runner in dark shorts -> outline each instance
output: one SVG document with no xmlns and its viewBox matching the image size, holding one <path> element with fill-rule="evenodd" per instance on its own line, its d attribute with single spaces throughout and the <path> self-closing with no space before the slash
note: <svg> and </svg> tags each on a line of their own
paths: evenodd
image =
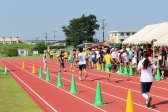
<svg viewBox="0 0 168 112">
<path fill-rule="evenodd" d="M 59 58 L 59 70 L 61 73 L 61 68 L 63 68 L 64 72 L 66 72 L 64 64 L 64 58 L 63 51 L 61 51 L 61 52 L 58 58 Z"/>
</svg>

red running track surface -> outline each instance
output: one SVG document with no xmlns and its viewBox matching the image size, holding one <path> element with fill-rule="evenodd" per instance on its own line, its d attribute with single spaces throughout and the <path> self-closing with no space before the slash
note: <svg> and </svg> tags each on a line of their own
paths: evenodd
<svg viewBox="0 0 168 112">
<path fill-rule="evenodd" d="M 57 81 L 57 77 L 58 65 L 55 60 L 48 62 L 48 67 L 50 71 L 50 76 L 52 81 L 46 82 L 44 73 L 44 78 L 38 78 L 38 70 L 40 66 L 44 66 L 41 59 L 4 59 L 0 61 L 2 65 L 6 65 L 10 74 L 22 87 L 31 97 L 39 106 L 43 111 L 52 112 L 56 111 L 61 112 L 84 112 L 88 111 L 93 112 L 105 111 L 110 112 L 124 112 L 126 107 L 126 103 L 127 93 L 129 89 L 132 91 L 132 94 L 134 109 L 135 112 L 168 112 L 167 104 L 168 105 L 168 80 L 158 81 L 154 81 L 150 93 L 152 98 L 153 98 L 151 107 L 149 108 L 144 107 L 145 99 L 141 96 L 140 91 L 139 77 L 113 74 L 109 82 L 106 81 L 107 73 L 93 70 L 88 70 L 89 75 L 87 79 L 83 79 L 83 81 L 79 81 L 77 68 L 74 68 L 76 72 L 69 72 L 69 66 L 66 66 L 68 72 L 61 72 L 64 87 L 59 88 L 55 86 Z M 95 90 L 97 81 L 101 81 L 101 87 L 103 99 L 103 102 L 107 104 L 106 106 L 101 106 L 97 107 L 92 105 L 95 99 Z M 77 90 L 81 93 L 75 94 L 69 94 L 70 89 L 71 77 L 74 73 L 76 82 Z M 32 64 L 34 64 L 36 68 L 36 74 L 31 74 L 32 68 Z M 23 60 L 25 63 L 25 69 L 21 69 L 21 64 Z"/>
</svg>

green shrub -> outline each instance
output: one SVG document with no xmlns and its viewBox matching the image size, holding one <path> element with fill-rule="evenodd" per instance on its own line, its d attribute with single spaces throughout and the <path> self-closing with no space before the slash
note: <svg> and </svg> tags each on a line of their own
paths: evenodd
<svg viewBox="0 0 168 112">
<path fill-rule="evenodd" d="M 18 50 L 15 48 L 11 48 L 7 49 L 6 55 L 10 57 L 14 56 L 18 56 Z"/>
</svg>

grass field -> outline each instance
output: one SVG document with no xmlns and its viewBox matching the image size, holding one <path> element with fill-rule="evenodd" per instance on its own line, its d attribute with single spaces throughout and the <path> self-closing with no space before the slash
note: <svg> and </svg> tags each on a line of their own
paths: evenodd
<svg viewBox="0 0 168 112">
<path fill-rule="evenodd" d="M 0 111 L 3 112 L 42 112 L 42 111 L 31 98 L 20 86 L 10 75 L 3 75 L 3 68 L 0 64 L 0 90 L 1 88 L 0 93 Z"/>
</svg>

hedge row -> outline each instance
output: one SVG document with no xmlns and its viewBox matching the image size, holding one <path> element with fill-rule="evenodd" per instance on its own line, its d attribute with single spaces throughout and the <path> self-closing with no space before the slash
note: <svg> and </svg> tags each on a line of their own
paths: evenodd
<svg viewBox="0 0 168 112">
<path fill-rule="evenodd" d="M 18 56 L 18 50 L 15 48 L 11 48 L 7 49 L 6 55 L 10 57 L 14 56 Z"/>
</svg>

